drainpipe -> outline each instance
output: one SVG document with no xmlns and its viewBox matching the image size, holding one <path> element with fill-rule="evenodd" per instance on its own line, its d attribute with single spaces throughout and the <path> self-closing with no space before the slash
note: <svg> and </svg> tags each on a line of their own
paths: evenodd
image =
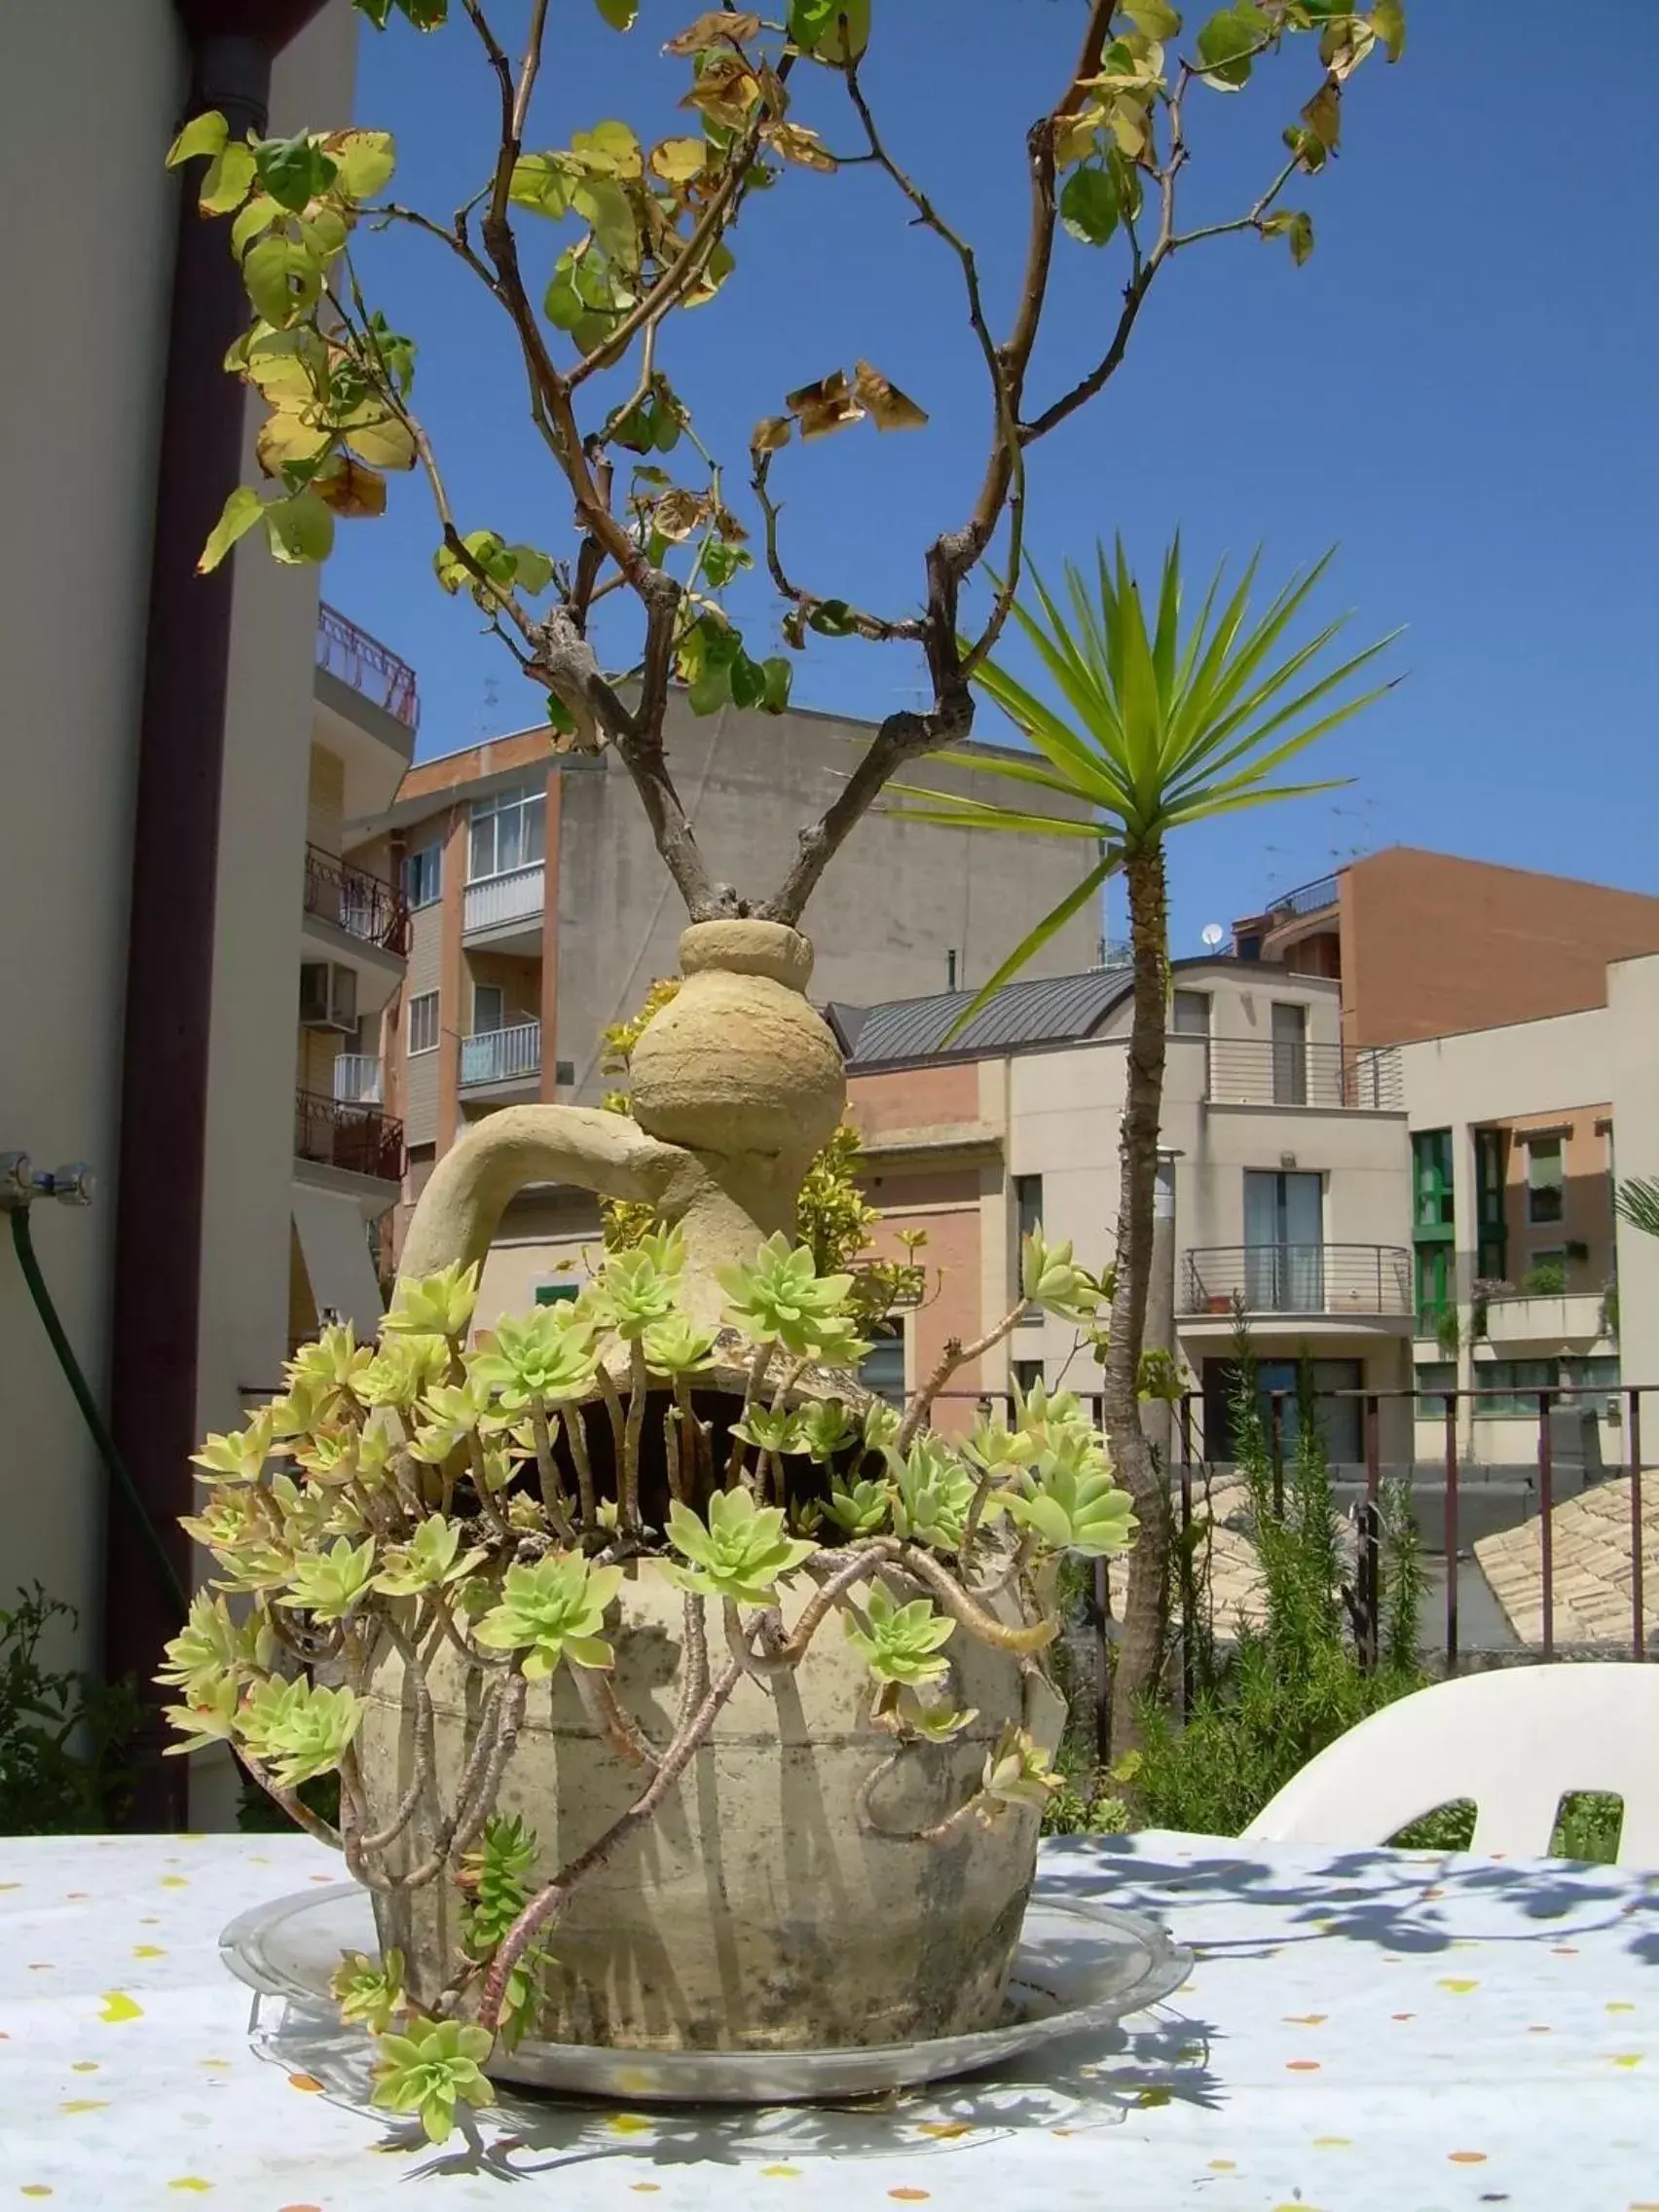
<svg viewBox="0 0 1659 2212">
<path fill-rule="evenodd" d="M 189 1582 L 189 1543 L 175 1524 L 193 1496 L 189 1454 L 195 1448 L 207 1083 L 221 785 L 230 656 L 234 562 L 202 578 L 195 563 L 242 464 L 244 390 L 221 364 L 250 315 L 223 221 L 202 219 L 196 207 L 202 163 L 181 171 L 159 457 L 133 832 L 113 1300 L 111 1408 L 113 1433 L 143 1508 L 161 1530 L 180 1580 Z M 183 1825 L 186 1762 L 160 1758 L 166 1732 L 151 1678 L 176 1623 L 158 1577 L 134 1568 L 137 1532 L 125 1509 L 112 1517 L 104 1560 L 103 1665 L 106 1677 L 134 1677 L 146 1703 L 136 1747 L 131 1825 L 145 1829 Z M 180 121 L 218 108 L 235 135 L 266 132 L 272 59 L 319 11 L 325 0 L 174 0 L 190 54 L 190 91 Z"/>
</svg>

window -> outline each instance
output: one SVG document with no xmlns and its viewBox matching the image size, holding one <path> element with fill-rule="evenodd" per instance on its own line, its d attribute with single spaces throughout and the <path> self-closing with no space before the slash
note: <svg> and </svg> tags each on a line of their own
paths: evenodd
<svg viewBox="0 0 1659 2212">
<path fill-rule="evenodd" d="M 1449 1128 L 1416 1132 L 1412 1138 L 1414 1177 L 1414 1228 L 1418 1232 L 1452 1229 L 1455 1219 L 1452 1132 Z"/>
<path fill-rule="evenodd" d="M 442 841 L 435 840 L 406 855 L 402 866 L 402 893 L 407 903 L 412 909 L 435 903 L 441 898 Z"/>
<path fill-rule="evenodd" d="M 556 1086 L 573 1087 L 575 1080 L 574 1062 L 570 1060 L 560 1059 L 556 1061 L 555 1076 Z"/>
<path fill-rule="evenodd" d="M 905 1350 L 903 1323 L 889 1320 L 875 1324 L 875 1340 L 860 1364 L 859 1381 L 866 1389 L 893 1404 L 903 1404 L 905 1392 Z"/>
<path fill-rule="evenodd" d="M 1361 1399 L 1355 1394 L 1363 1388 L 1363 1363 L 1356 1359 L 1316 1359 L 1309 1362 L 1315 1400 L 1315 1421 L 1330 1459 L 1337 1464 L 1356 1464 L 1364 1458 Z M 1293 1453 L 1299 1429 L 1298 1370 L 1296 1361 L 1263 1359 L 1257 1365 L 1258 1406 L 1264 1438 L 1272 1446 L 1273 1399 L 1279 1402 L 1279 1442 L 1285 1458 Z M 1232 1410 L 1235 1366 L 1229 1359 L 1211 1357 L 1203 1362 L 1202 1390 L 1206 1456 L 1230 1462 L 1235 1456 Z"/>
<path fill-rule="evenodd" d="M 545 792 L 520 786 L 472 803 L 470 824 L 469 881 L 475 882 L 538 863 L 543 857 Z"/>
<path fill-rule="evenodd" d="M 1507 1132 L 1495 1127 L 1475 1130 L 1477 1251 L 1476 1276 L 1492 1282 L 1504 1280 L 1507 1272 L 1507 1225 L 1506 1214 Z"/>
<path fill-rule="evenodd" d="M 1558 1386 L 1560 1363 L 1554 1359 L 1482 1361 L 1477 1370 L 1477 1388 L 1493 1393 L 1476 1399 L 1472 1409 L 1478 1418 L 1514 1418 L 1537 1415 L 1540 1390 L 1553 1390 Z"/>
<path fill-rule="evenodd" d="M 1449 1317 L 1455 1320 L 1453 1266 L 1453 1248 L 1449 1243 L 1419 1240 L 1415 1249 L 1417 1326 L 1420 1335 L 1434 1336 Z"/>
<path fill-rule="evenodd" d="M 504 1008 L 504 995 L 501 986 L 475 984 L 473 988 L 473 1012 L 472 1032 L 475 1036 L 498 1032 L 503 1027 Z"/>
<path fill-rule="evenodd" d="M 1528 1190 L 1528 1219 L 1530 1223 L 1558 1223 L 1564 1218 L 1563 1142 L 1559 1135 L 1533 1137 L 1529 1144 Z"/>
<path fill-rule="evenodd" d="M 1207 1036 L 1210 1028 L 1211 995 L 1206 992 L 1177 989 L 1173 994 L 1172 1028 L 1174 1034 Z"/>
<path fill-rule="evenodd" d="M 1247 1309 L 1259 1312 L 1322 1312 L 1325 1309 L 1322 1176 L 1316 1172 L 1244 1172 L 1244 1293 Z"/>
<path fill-rule="evenodd" d="M 1307 1103 L 1307 1008 L 1303 1003 L 1274 1002 L 1272 1007 L 1272 1103 L 1283 1105 L 1303 1105 Z"/>
<path fill-rule="evenodd" d="M 1455 1389 L 1457 1384 L 1457 1367 L 1455 1361 L 1422 1363 L 1415 1369 L 1415 1379 L 1419 1394 L 1416 1406 L 1417 1417 L 1420 1419 L 1445 1419 L 1445 1398 L 1441 1393 Z"/>
<path fill-rule="evenodd" d="M 1017 1219 L 1017 1233 L 1022 1244 L 1025 1236 L 1042 1228 L 1043 1210 L 1043 1178 L 1039 1175 L 1023 1175 L 1014 1178 L 1014 1188 Z"/>
<path fill-rule="evenodd" d="M 434 1050 L 439 1042 L 439 994 L 434 990 L 412 997 L 409 1006 L 408 1040 L 407 1051 L 410 1055 Z"/>
<path fill-rule="evenodd" d="M 567 1280 L 540 1283 L 535 1286 L 534 1296 L 535 1304 L 538 1307 L 550 1306 L 559 1303 L 575 1301 L 579 1294 L 579 1287 L 575 1282 Z"/>
<path fill-rule="evenodd" d="M 1014 1360 L 1012 1364 L 1013 1379 L 1015 1386 L 1020 1393 L 1027 1393 L 1036 1385 L 1045 1382 L 1045 1366 L 1043 1360 Z"/>
</svg>

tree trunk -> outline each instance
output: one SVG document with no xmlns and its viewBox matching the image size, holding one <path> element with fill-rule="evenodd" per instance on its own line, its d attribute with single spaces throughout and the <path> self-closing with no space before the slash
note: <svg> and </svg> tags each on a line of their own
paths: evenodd
<svg viewBox="0 0 1659 2212">
<path fill-rule="evenodd" d="M 1153 1224 L 1167 1016 L 1166 879 L 1161 845 L 1129 856 L 1125 862 L 1134 977 L 1124 1110 L 1121 1135 L 1121 1175 L 1116 1281 L 1102 1391 L 1104 1424 L 1119 1481 L 1130 1492 L 1140 1530 L 1131 1555 L 1112 1691 L 1112 1750 L 1116 1757 L 1140 1744 L 1137 1704 L 1157 1688 L 1166 1637 L 1168 1524 L 1164 1482 L 1142 1429 L 1137 1386 L 1153 1252 Z"/>
</svg>

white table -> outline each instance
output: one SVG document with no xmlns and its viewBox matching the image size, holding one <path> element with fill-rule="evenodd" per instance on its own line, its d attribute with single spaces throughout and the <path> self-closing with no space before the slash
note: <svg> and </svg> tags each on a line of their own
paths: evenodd
<svg viewBox="0 0 1659 2212">
<path fill-rule="evenodd" d="M 227 1920 L 260 1900 L 340 1878 L 339 1861 L 303 1837 L 0 1840 L 0 2208 L 42 2202 L 53 2212 L 142 2212 L 203 2200 L 238 2212 L 370 2212 L 494 2205 L 719 2207 L 886 2212 L 893 2203 L 962 2212 L 1212 2205 L 1219 2212 L 1456 2212 L 1489 2203 L 1540 2212 L 1659 2212 L 1659 1877 L 1567 1864 L 1236 1844 L 1152 1833 L 1114 1843 L 1049 1846 L 1044 1880 L 1155 1912 L 1198 1954 L 1194 1975 L 1172 1999 L 1113 2036 L 1062 2046 L 994 2081 L 944 2086 L 888 2112 L 638 2113 L 513 2100 L 440 2150 L 365 2104 L 367 2049 L 357 2037 L 303 2027 L 271 2000 L 250 2041 L 250 1995 L 220 1967 L 215 1938 Z"/>
</svg>

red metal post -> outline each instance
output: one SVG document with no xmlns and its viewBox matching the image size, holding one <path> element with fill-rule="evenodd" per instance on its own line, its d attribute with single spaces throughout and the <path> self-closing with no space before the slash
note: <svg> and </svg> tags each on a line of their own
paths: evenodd
<svg viewBox="0 0 1659 2212">
<path fill-rule="evenodd" d="M 1553 1584 L 1553 1462 L 1549 1417 L 1553 1393 L 1545 1390 L 1538 1393 L 1538 1462 L 1541 1548 L 1542 1611 L 1542 1656 L 1547 1663 L 1554 1655 Z"/>
<path fill-rule="evenodd" d="M 1458 1662 L 1458 1465 L 1456 1436 L 1457 1392 L 1447 1392 L 1445 1402 L 1445 1521 L 1444 1549 L 1447 1567 L 1446 1615 L 1447 1676 L 1456 1675 Z"/>
<path fill-rule="evenodd" d="M 1367 1392 L 1364 1403 L 1364 1439 L 1367 1476 L 1366 1502 L 1362 1539 L 1365 1578 L 1366 1665 L 1373 1671 L 1378 1663 L 1380 1633 L 1380 1442 L 1379 1398 L 1376 1392 Z"/>
</svg>

